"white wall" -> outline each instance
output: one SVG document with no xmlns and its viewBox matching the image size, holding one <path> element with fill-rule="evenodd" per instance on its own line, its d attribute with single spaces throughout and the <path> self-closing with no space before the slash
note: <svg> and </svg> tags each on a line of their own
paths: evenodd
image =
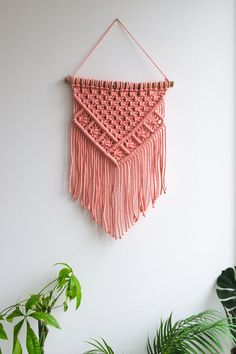
<svg viewBox="0 0 236 354">
<path fill-rule="evenodd" d="M 158 0 L 140 1 L 111 0 L 89 1 L 69 0 L 20 1 L 0 0 L 0 47 L 1 51 L 0 80 L 1 99 L 0 114 L 0 205 L 1 262 L 0 273 L 1 285 L 0 302 L 1 308 L 37 289 L 56 274 L 52 266 L 57 261 L 68 261 L 76 270 L 83 287 L 83 300 L 80 310 L 64 314 L 58 310 L 57 317 L 64 331 L 52 330 L 47 343 L 46 354 L 81 354 L 88 346 L 83 342 L 90 338 L 102 336 L 112 343 L 117 351 L 132 354 L 144 354 L 147 334 L 155 330 L 161 315 L 166 316 L 173 310 L 176 319 L 207 308 L 220 308 L 214 289 L 216 278 L 223 268 L 234 265 L 235 239 L 234 207 L 235 202 L 234 125 L 234 1 L 210 0 Z M 72 105 L 70 88 L 63 81 L 64 76 L 72 73 L 100 35 L 117 16 L 123 21 L 175 83 L 175 87 L 167 93 L 166 119 L 168 144 L 167 179 L 168 192 L 153 209 L 130 230 L 121 241 L 116 241 L 100 232 L 83 210 L 71 200 L 67 190 L 68 164 L 68 131 Z M 85 76 L 108 79 L 141 80 L 160 79 L 158 74 L 121 29 L 117 26 L 80 73 Z M 10 353 L 10 346 L 5 345 L 5 353 Z"/>
</svg>

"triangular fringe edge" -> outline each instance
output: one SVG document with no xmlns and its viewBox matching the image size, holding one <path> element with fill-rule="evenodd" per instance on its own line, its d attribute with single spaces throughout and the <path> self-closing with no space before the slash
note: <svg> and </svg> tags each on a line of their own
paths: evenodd
<svg viewBox="0 0 236 354">
<path fill-rule="evenodd" d="M 150 203 L 154 206 L 155 201 L 162 193 L 166 191 L 165 182 L 166 148 L 165 129 L 164 125 L 146 142 L 124 162 L 117 166 L 91 142 L 76 125 L 72 123 L 71 130 L 71 157 L 70 168 L 69 189 L 74 199 L 79 201 L 83 207 L 90 211 L 92 218 L 96 222 L 109 234 L 115 238 L 121 238 L 134 223 L 138 221 L 140 215 L 144 215 Z"/>
</svg>

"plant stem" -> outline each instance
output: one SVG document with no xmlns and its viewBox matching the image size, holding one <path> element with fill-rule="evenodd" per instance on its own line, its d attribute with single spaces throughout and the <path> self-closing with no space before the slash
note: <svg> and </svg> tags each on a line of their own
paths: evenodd
<svg viewBox="0 0 236 354">
<path fill-rule="evenodd" d="M 0 315 L 5 316 L 9 311 L 15 307 L 16 307 L 22 304 L 22 303 L 27 301 L 29 299 L 25 299 L 13 305 L 7 307 L 0 312 Z"/>
<path fill-rule="evenodd" d="M 64 306 L 64 304 L 62 304 L 60 305 L 51 307 L 51 310 L 59 308 Z"/>
<path fill-rule="evenodd" d="M 53 301 L 51 305 L 51 308 L 55 305 L 59 297 L 60 297 L 67 287 L 67 284 L 66 284 L 58 295 Z"/>
<path fill-rule="evenodd" d="M 38 294 L 39 295 L 46 289 L 51 285 L 59 279 L 57 278 L 55 279 L 46 285 Z"/>
<path fill-rule="evenodd" d="M 47 336 L 49 331 L 47 326 L 45 323 L 45 322 L 39 320 L 38 323 L 38 333 L 40 346 L 41 350 L 41 354 L 44 354 L 44 347 L 46 339 Z M 57 301 L 62 294 L 65 290 L 67 286 L 67 283 L 66 285 L 59 293 L 56 298 L 52 301 L 51 306 L 50 306 L 46 309 L 42 310 L 45 312 L 50 313 L 53 308 L 54 308 L 53 305 L 55 305 Z M 44 290 L 50 285 L 54 283 L 57 279 L 50 283 L 44 288 L 43 288 L 39 294 Z M 52 293 L 55 291 L 56 287 L 56 285 L 52 291 Z M 62 305 L 58 306 L 56 307 L 59 307 L 64 306 Z M 52 294 L 51 295 L 52 298 Z"/>
<path fill-rule="evenodd" d="M 28 298 L 23 300 L 19 302 L 18 302 L 15 304 L 7 307 L 0 312 L 0 315 L 5 316 L 9 311 L 15 307 L 17 307 L 17 306 L 22 304 L 23 303 L 28 301 L 30 299 Z M 44 287 L 38 294 L 39 295 L 47 288 L 52 284 L 58 280 L 58 278 L 55 279 Z M 54 291 L 56 287 L 52 290 Z"/>
<path fill-rule="evenodd" d="M 44 322 L 39 320 L 38 323 L 38 329 L 39 341 L 41 350 L 41 354 L 44 354 L 44 346 L 47 335 L 49 331 L 45 323 Z"/>
<path fill-rule="evenodd" d="M 61 276 L 62 277 L 58 277 L 46 285 L 38 294 L 39 295 L 46 289 L 55 282 L 56 282 L 63 277 Z M 54 291 L 56 289 L 57 285 L 56 283 L 56 285 L 53 289 L 52 291 Z"/>
<path fill-rule="evenodd" d="M 7 307 L 0 312 L 0 315 L 5 316 L 9 311 L 15 307 L 17 307 L 17 306 L 22 304 L 23 303 L 28 301 L 30 299 L 28 298 L 23 300 L 19 302 L 18 302 L 15 304 Z M 39 295 L 41 295 L 43 291 L 49 287 L 49 286 L 58 281 L 59 277 L 55 279 L 49 283 L 42 289 L 40 291 L 38 294 Z M 54 303 L 56 302 L 58 298 L 62 293 L 65 289 L 64 287 L 63 290 L 56 299 Z M 53 288 L 52 292 L 53 291 L 55 290 L 57 285 Z"/>
</svg>

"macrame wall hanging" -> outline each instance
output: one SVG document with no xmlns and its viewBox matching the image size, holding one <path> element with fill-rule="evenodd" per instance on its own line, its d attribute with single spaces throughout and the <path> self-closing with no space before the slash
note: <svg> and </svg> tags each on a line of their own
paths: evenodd
<svg viewBox="0 0 236 354">
<path fill-rule="evenodd" d="M 166 149 L 164 115 L 164 97 L 168 88 L 173 86 L 173 82 L 168 79 L 152 59 L 123 24 L 117 18 L 108 28 L 82 62 L 74 75 L 66 77 L 66 82 L 71 84 L 74 99 L 73 116 L 71 127 L 70 149 L 71 157 L 70 166 L 69 189 L 74 199 L 79 200 L 83 207 L 90 211 L 92 218 L 109 234 L 115 238 L 119 238 L 139 219 L 140 215 L 144 215 L 149 203 L 153 205 L 158 197 L 166 190 L 165 179 Z M 132 83 L 134 82 L 113 81 L 89 79 L 78 77 L 77 73 L 88 57 L 98 45 L 117 21 L 161 73 L 164 77 L 163 81 Z"/>
</svg>

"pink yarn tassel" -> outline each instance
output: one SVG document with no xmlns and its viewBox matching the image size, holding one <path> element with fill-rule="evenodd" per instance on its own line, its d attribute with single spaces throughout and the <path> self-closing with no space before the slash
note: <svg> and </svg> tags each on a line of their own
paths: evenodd
<svg viewBox="0 0 236 354">
<path fill-rule="evenodd" d="M 138 220 L 141 214 L 145 215 L 145 213 L 150 203 L 154 206 L 155 201 L 162 193 L 166 191 L 165 182 L 166 149 L 165 134 L 165 127 L 164 125 L 147 141 L 128 158 L 118 166 L 109 159 L 94 145 L 74 123 L 72 123 L 71 130 L 71 159 L 70 170 L 69 189 L 74 199 L 79 201 L 83 207 L 90 211 L 92 218 L 109 234 L 115 238 L 121 238 L 124 233 Z"/>
</svg>

